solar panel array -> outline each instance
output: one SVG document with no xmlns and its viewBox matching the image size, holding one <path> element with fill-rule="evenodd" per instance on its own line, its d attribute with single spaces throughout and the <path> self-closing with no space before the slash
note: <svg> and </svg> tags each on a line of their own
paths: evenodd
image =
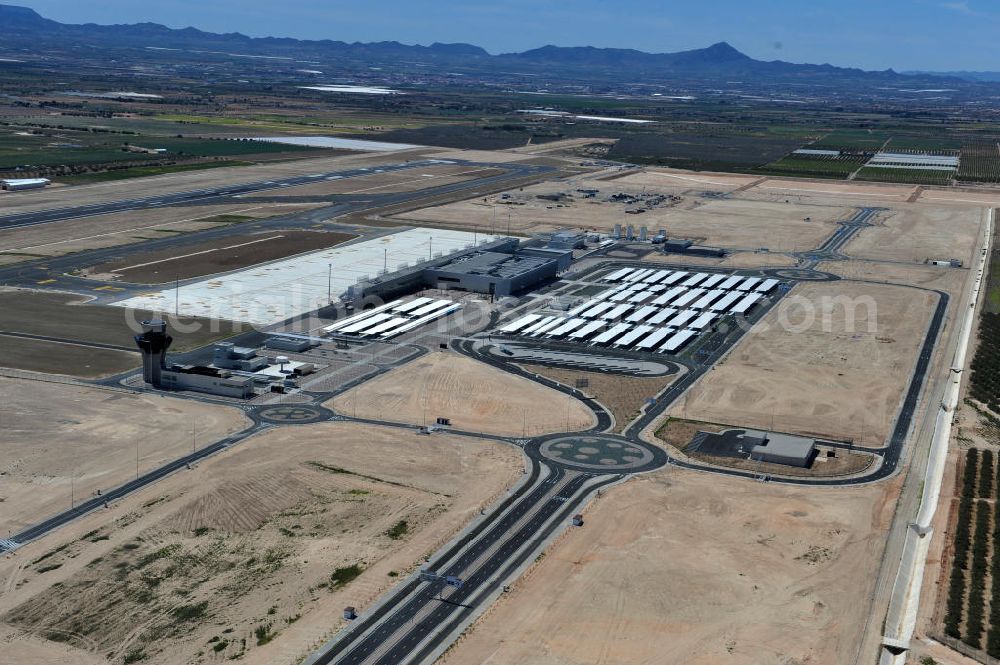
<svg viewBox="0 0 1000 665">
<path fill-rule="evenodd" d="M 501 327 L 499 333 L 539 338 L 562 339 L 589 344 L 653 352 L 676 353 L 723 316 L 728 314 L 745 315 L 779 284 L 777 279 L 678 270 L 622 268 L 611 272 L 602 279 L 613 286 L 571 309 L 563 315 L 527 314 Z"/>
<path fill-rule="evenodd" d="M 396 301 L 363 311 L 359 314 L 346 318 L 324 328 L 324 333 L 372 339 L 387 340 L 448 315 L 462 308 L 461 304 L 447 299 L 436 299 L 428 297 L 420 297 L 404 302 Z M 537 319 L 544 318 L 538 315 Z"/>
</svg>

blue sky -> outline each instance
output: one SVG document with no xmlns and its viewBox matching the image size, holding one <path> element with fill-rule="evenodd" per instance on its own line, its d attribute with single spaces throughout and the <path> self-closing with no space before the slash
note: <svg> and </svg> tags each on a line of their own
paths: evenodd
<svg viewBox="0 0 1000 665">
<path fill-rule="evenodd" d="M 867 69 L 1000 70 L 1000 4 L 995 0 L 712 0 L 673 2 L 666 0 L 433 0 L 270 0 L 160 0 L 154 3 L 131 0 L 0 0 L 33 8 L 46 17 L 65 22 L 129 23 L 151 21 L 174 27 L 192 26 L 208 31 L 352 41 L 398 40 L 406 43 L 465 42 L 479 45 L 494 53 L 524 50 L 547 44 L 637 48 L 645 51 L 666 52 L 701 47 L 724 40 L 753 57 L 860 67 Z"/>
</svg>

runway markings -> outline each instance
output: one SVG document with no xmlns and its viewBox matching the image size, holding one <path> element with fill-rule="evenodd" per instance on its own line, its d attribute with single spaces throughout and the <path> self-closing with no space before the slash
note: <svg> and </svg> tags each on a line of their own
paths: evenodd
<svg viewBox="0 0 1000 665">
<path fill-rule="evenodd" d="M 162 228 L 170 225 L 187 223 L 209 218 L 223 214 L 240 214 L 268 207 L 267 204 L 255 207 L 237 210 L 231 213 L 219 212 L 215 212 L 209 213 L 195 217 L 173 221 L 161 222 L 154 224 L 126 229 L 77 238 L 73 238 L 65 240 L 19 248 L 7 248 L 0 251 L 21 251 L 42 248 L 62 244 L 77 242 L 110 236 L 124 234 L 154 228 Z M 80 217 L 71 219 L 80 219 Z"/>
<path fill-rule="evenodd" d="M 226 250 L 237 248 L 263 242 L 280 239 L 285 236 L 280 234 L 271 237 L 258 239 L 238 244 L 205 250 L 144 263 L 134 265 L 118 269 L 121 272 L 180 259 Z"/>
</svg>

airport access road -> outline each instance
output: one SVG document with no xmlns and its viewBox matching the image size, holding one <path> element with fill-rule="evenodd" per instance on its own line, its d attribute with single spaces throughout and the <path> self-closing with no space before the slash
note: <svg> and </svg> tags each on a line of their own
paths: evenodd
<svg viewBox="0 0 1000 665">
<path fill-rule="evenodd" d="M 432 663 L 441 650 L 453 642 L 457 634 L 480 614 L 519 572 L 539 555 L 550 538 L 565 526 L 592 493 L 629 475 L 661 467 L 666 458 L 661 449 L 643 443 L 640 448 L 620 437 L 574 433 L 544 437 L 525 442 L 524 449 L 533 467 L 543 470 L 520 497 L 495 511 L 489 525 L 467 538 L 461 548 L 452 548 L 437 555 L 423 568 L 436 577 L 422 580 L 419 575 L 404 584 L 365 615 L 350 624 L 346 630 L 304 662 L 308 665 L 391 665 Z M 443 578 L 462 580 L 460 587 L 449 585 Z M 617 455 L 616 460 L 598 459 L 602 455 Z M 578 462 L 577 456 L 593 458 L 590 462 Z"/>
</svg>

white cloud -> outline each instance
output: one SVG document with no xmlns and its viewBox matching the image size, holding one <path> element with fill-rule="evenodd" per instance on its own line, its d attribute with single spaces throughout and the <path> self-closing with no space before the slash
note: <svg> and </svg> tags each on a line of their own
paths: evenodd
<svg viewBox="0 0 1000 665">
<path fill-rule="evenodd" d="M 972 16 L 980 16 L 981 14 L 972 9 L 967 1 L 955 1 L 951 2 L 946 2 L 941 4 L 942 7 L 956 12 Z"/>
</svg>

